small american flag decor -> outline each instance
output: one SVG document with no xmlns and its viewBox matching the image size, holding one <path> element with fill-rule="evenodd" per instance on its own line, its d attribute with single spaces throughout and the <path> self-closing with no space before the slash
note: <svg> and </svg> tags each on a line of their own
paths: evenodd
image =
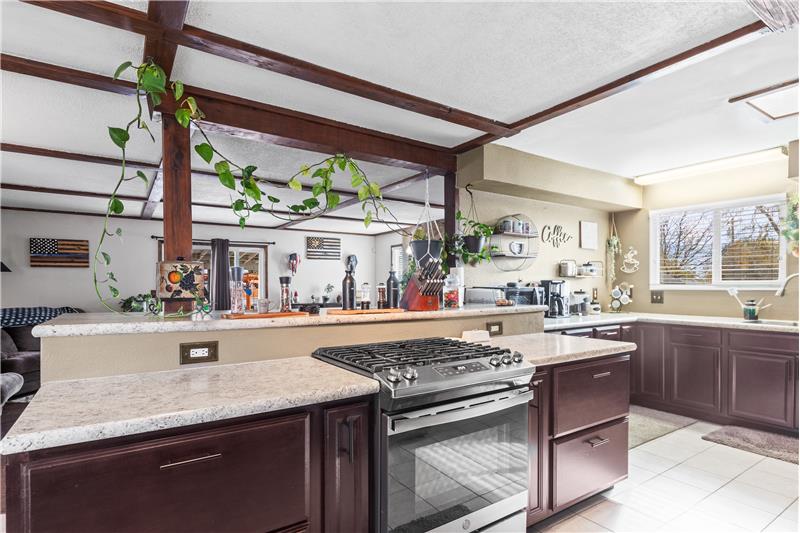
<svg viewBox="0 0 800 533">
<path fill-rule="evenodd" d="M 341 242 L 340 238 L 319 237 L 314 236 L 312 237 L 306 237 L 306 255 L 307 259 L 341 260 Z"/>
<path fill-rule="evenodd" d="M 31 267 L 81 267 L 85 268 L 89 266 L 89 244 L 88 240 L 76 240 L 45 238 L 30 238 L 29 246 L 30 264 Z"/>
</svg>

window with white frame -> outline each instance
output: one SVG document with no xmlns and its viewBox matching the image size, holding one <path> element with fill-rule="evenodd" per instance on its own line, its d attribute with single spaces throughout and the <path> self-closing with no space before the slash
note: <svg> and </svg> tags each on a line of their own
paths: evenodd
<svg viewBox="0 0 800 533">
<path fill-rule="evenodd" d="M 713 289 L 734 287 L 769 288 L 778 286 L 785 275 L 785 244 L 779 233 L 786 199 L 782 194 L 717 204 L 702 205 L 650 212 L 650 286 L 656 289 Z"/>
</svg>

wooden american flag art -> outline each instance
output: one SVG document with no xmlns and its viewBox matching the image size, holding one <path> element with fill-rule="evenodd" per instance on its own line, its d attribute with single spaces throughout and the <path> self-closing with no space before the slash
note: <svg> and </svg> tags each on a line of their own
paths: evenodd
<svg viewBox="0 0 800 533">
<path fill-rule="evenodd" d="M 306 237 L 306 255 L 307 259 L 316 259 L 337 260 L 341 260 L 341 242 L 339 238 L 319 237 L 314 236 L 310 237 Z"/>
<path fill-rule="evenodd" d="M 89 244 L 88 240 L 78 240 L 43 238 L 30 238 L 29 247 L 30 267 L 89 267 Z"/>
</svg>

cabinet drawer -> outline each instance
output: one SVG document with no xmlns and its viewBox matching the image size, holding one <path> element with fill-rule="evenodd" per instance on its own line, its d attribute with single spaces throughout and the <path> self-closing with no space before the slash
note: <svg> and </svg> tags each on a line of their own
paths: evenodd
<svg viewBox="0 0 800 533">
<path fill-rule="evenodd" d="M 573 336 L 580 337 L 588 337 L 590 338 L 594 336 L 594 330 L 591 328 L 577 328 L 575 329 L 564 330 L 560 333 L 563 335 Z"/>
<path fill-rule="evenodd" d="M 629 410 L 629 355 L 595 362 L 570 365 L 555 368 L 553 372 L 554 425 L 553 432 L 554 436 L 560 436 L 572 431 L 581 429 L 616 418 L 627 415 Z"/>
<path fill-rule="evenodd" d="M 711 329 L 691 327 L 680 327 L 672 326 L 669 330 L 669 340 L 673 343 L 701 345 L 718 346 L 722 344 L 722 331 L 718 329 Z"/>
<path fill-rule="evenodd" d="M 769 332 L 759 332 L 739 331 L 733 330 L 728 332 L 728 341 L 731 348 L 756 350 L 757 351 L 774 351 L 798 354 L 798 335 Z"/>
<path fill-rule="evenodd" d="M 554 499 L 554 511 L 559 511 L 585 496 L 611 486 L 627 476 L 628 458 L 628 419 L 622 420 L 580 432 L 575 435 L 556 440 L 553 445 L 553 471 L 555 476 L 553 489 Z"/>
<path fill-rule="evenodd" d="M 602 326 L 594 328 L 594 337 L 599 339 L 620 341 L 621 335 L 620 326 L 615 325 L 613 326 Z"/>
<path fill-rule="evenodd" d="M 294 415 L 99 450 L 80 452 L 26 464 L 30 505 L 22 522 L 24 531 L 137 532 L 190 532 L 205 531 L 228 532 L 263 532 L 308 522 L 310 515 L 310 457 L 309 414 Z"/>
</svg>

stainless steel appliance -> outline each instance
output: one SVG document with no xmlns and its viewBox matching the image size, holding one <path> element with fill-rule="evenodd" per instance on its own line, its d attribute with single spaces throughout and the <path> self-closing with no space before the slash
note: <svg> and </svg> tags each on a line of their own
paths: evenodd
<svg viewBox="0 0 800 533">
<path fill-rule="evenodd" d="M 497 299 L 502 298 L 514 301 L 518 305 L 545 305 L 544 288 L 540 286 L 530 287 L 507 286 L 505 287 L 500 286 L 496 287 L 470 287 L 466 288 L 465 303 L 484 303 L 482 304 L 494 303 Z"/>
<path fill-rule="evenodd" d="M 313 353 L 315 357 L 378 380 L 381 385 L 377 415 L 380 423 L 376 489 L 378 493 L 376 528 L 381 532 L 486 531 L 524 532 L 529 462 L 527 437 L 529 401 L 533 399 L 529 381 L 536 368 L 517 352 L 453 339 L 431 338 L 360 345 L 320 348 Z"/>
<path fill-rule="evenodd" d="M 548 318 L 566 317 L 570 316 L 569 303 L 565 282 L 562 280 L 542 280 L 541 283 L 544 289 L 545 304 L 548 308 L 544 315 Z"/>
</svg>

